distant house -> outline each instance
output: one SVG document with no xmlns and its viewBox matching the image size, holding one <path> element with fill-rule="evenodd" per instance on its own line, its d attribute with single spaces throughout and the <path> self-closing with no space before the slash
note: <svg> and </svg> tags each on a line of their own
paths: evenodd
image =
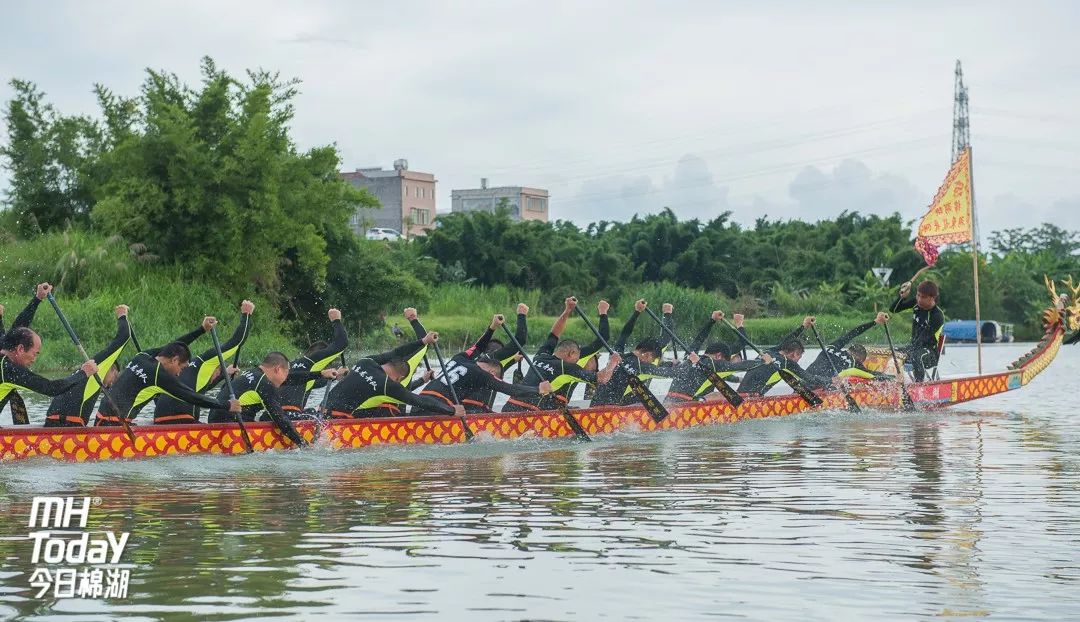
<svg viewBox="0 0 1080 622">
<path fill-rule="evenodd" d="M 516 221 L 527 220 L 538 220 L 546 222 L 549 220 L 549 194 L 547 190 L 522 186 L 488 187 L 487 178 L 481 178 L 481 188 L 452 190 L 451 212 L 487 211 L 495 212 L 500 203 L 505 201 L 512 219 Z"/>
<path fill-rule="evenodd" d="M 435 199 L 436 180 L 433 174 L 409 170 L 407 159 L 397 159 L 393 164 L 393 170 L 385 170 L 380 167 L 357 168 L 354 172 L 340 173 L 342 178 L 357 187 L 366 188 L 379 199 L 381 207 L 375 210 L 360 209 L 350 218 L 350 226 L 358 235 L 363 235 L 367 228 L 374 227 L 395 229 L 409 236 L 421 234 L 434 227 L 436 206 Z"/>
</svg>

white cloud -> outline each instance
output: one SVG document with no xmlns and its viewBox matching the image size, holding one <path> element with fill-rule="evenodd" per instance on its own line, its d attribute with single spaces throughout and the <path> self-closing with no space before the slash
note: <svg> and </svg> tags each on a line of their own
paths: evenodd
<svg viewBox="0 0 1080 622">
<path fill-rule="evenodd" d="M 479 180 L 546 187 L 552 192 L 552 214 L 582 222 L 671 207 L 686 217 L 704 217 L 731 208 L 742 223 L 766 212 L 772 217 L 831 216 L 845 208 L 918 217 L 947 167 L 953 60 L 963 54 L 972 99 L 977 187 L 980 198 L 1014 194 L 1058 223 L 1072 218 L 1066 198 L 1080 196 L 1080 72 L 1076 72 L 1078 4 L 981 2 L 977 12 L 964 5 L 825 2 L 756 3 L 695 1 L 674 4 L 610 2 L 508 2 L 469 4 L 414 1 L 402 4 L 334 2 L 46 3 L 11 5 L 0 28 L 0 76 L 35 80 L 64 113 L 94 112 L 91 84 L 98 81 L 123 94 L 136 94 L 146 66 L 168 69 L 196 83 L 199 57 L 209 55 L 233 74 L 261 66 L 303 79 L 293 130 L 301 148 L 335 142 L 348 169 L 407 157 L 414 169 L 434 172 L 439 180 L 439 206 L 448 209 L 450 189 L 475 186 Z M 989 198 L 984 225 L 1016 225 L 1013 212 Z M 0 85 L 0 100 L 11 93 Z"/>
</svg>

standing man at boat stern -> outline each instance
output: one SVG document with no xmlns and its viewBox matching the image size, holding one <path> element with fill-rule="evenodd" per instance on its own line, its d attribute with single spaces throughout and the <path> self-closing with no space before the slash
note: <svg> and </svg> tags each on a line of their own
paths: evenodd
<svg viewBox="0 0 1080 622">
<path fill-rule="evenodd" d="M 48 408 L 44 427 L 68 427 L 88 425 L 92 413 L 102 389 L 94 377 L 86 377 L 63 393 L 54 397 Z M 119 375 L 119 370 L 115 363 L 123 351 L 130 338 L 130 329 L 127 318 L 128 306 L 121 304 L 114 309 L 117 319 L 117 331 L 112 341 L 100 351 L 92 356 L 93 360 L 99 362 L 101 367 L 106 370 L 102 378 L 105 386 L 112 386 Z"/>
<path fill-rule="evenodd" d="M 944 325 L 944 314 L 937 305 L 939 289 L 937 284 L 929 280 L 924 280 L 918 285 L 914 298 L 906 299 L 911 291 L 911 283 L 907 282 L 901 285 L 898 298 L 891 307 L 891 313 L 912 309 L 912 319 L 911 340 L 909 344 L 897 349 L 905 352 L 907 359 L 912 365 L 912 372 L 916 382 L 922 382 L 926 375 L 926 369 L 936 367 L 939 361 L 938 344 Z"/>
<path fill-rule="evenodd" d="M 284 384 L 289 375 L 290 363 L 285 355 L 279 352 L 269 352 L 258 367 L 239 372 L 233 382 L 233 389 L 241 407 L 240 412 L 244 421 L 253 422 L 260 411 L 266 411 L 261 420 L 272 420 L 281 432 L 297 446 L 302 447 L 308 444 L 296 430 L 281 404 L 279 388 Z M 208 423 L 234 423 L 234 415 L 222 409 L 213 409 L 208 415 Z"/>
<path fill-rule="evenodd" d="M 131 420 L 135 418 L 143 406 L 156 396 L 163 393 L 198 406 L 209 408 L 227 408 L 231 412 L 239 412 L 240 406 L 238 401 L 221 402 L 202 395 L 180 381 L 178 376 L 192 357 L 188 345 L 216 324 L 216 318 L 206 316 L 199 328 L 162 347 L 149 349 L 139 353 L 127 364 L 112 388 L 111 393 L 120 411 L 119 415 Z M 99 408 L 95 422 L 96 426 L 120 426 L 121 422 L 117 414 L 112 412 L 111 406 L 106 399 Z"/>
</svg>

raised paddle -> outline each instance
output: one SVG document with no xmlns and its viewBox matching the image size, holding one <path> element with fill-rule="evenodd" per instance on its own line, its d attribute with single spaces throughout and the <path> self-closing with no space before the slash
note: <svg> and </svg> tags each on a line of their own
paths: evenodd
<svg viewBox="0 0 1080 622">
<path fill-rule="evenodd" d="M 641 402 L 650 416 L 656 423 L 660 423 L 669 416 L 668 411 L 637 375 L 630 373 L 628 382 L 630 389 Z M 574 310 L 585 323 L 597 339 L 610 354 L 615 354 L 614 351 L 580 307 L 575 306 Z"/>
<path fill-rule="evenodd" d="M 773 365 L 777 368 L 781 378 L 811 407 L 816 407 L 821 405 L 823 401 L 807 387 L 799 377 L 789 370 L 784 367 L 779 361 L 774 361 Z M 753 350 L 760 356 L 763 354 L 762 350 L 755 345 L 744 335 L 740 332 L 725 318 L 722 321 L 734 332 L 737 334 L 742 342 Z"/>
<path fill-rule="evenodd" d="M 227 388 L 230 400 L 237 400 L 231 380 L 226 371 L 226 366 L 215 327 L 211 326 L 210 331 L 224 382 Z M 245 426 L 241 412 L 235 412 L 234 416 L 240 430 L 246 453 L 250 454 L 254 452 L 252 444 Z"/>
<path fill-rule="evenodd" d="M 567 404 L 561 404 L 558 410 L 577 438 L 586 441 L 591 441 L 591 438 L 578 421 L 569 411 Z M 528 363 L 531 368 L 535 369 L 532 360 L 518 341 L 505 324 L 502 324 L 502 327 L 511 341 L 522 355 L 524 360 Z M 537 375 L 542 379 L 538 370 Z"/>
<path fill-rule="evenodd" d="M 442 381 L 448 386 L 455 405 L 462 405 L 458 396 L 452 380 L 447 373 L 447 369 L 436 340 L 431 343 L 432 348 L 435 353 L 440 366 L 440 373 L 442 376 Z M 473 440 L 474 434 L 471 430 L 465 417 L 459 417 L 467 441 Z"/>
<path fill-rule="evenodd" d="M 715 371 L 708 372 L 708 378 L 714 387 L 732 406 L 736 408 L 744 401 L 742 397 L 723 380 Z M 668 332 L 674 343 L 683 349 L 687 359 L 692 352 L 690 348 L 666 325 L 662 321 L 650 308 L 646 307 L 645 312 L 661 326 L 664 330 Z"/>
<path fill-rule="evenodd" d="M 882 324 L 890 349 L 891 354 L 895 365 L 897 369 L 897 374 L 902 390 L 902 395 L 901 400 L 905 410 L 912 411 L 916 409 L 911 397 L 907 390 L 905 375 L 904 369 L 899 362 L 887 322 Z"/>
<path fill-rule="evenodd" d="M 135 437 L 125 414 L 121 412 L 117 404 L 99 374 L 95 372 L 92 377 L 98 384 L 109 405 L 119 419 L 125 433 L 131 442 L 135 444 Z M 62 324 L 85 361 L 91 360 L 84 347 L 59 306 L 51 292 L 48 292 L 47 297 Z"/>
<path fill-rule="evenodd" d="M 817 329 L 815 324 L 811 324 L 811 330 L 822 351 L 822 355 L 828 360 L 835 376 L 839 377 L 839 371 L 835 363 L 827 349 Z M 857 413 L 862 411 L 841 379 L 838 388 L 843 395 L 847 404 L 848 411 Z"/>
</svg>

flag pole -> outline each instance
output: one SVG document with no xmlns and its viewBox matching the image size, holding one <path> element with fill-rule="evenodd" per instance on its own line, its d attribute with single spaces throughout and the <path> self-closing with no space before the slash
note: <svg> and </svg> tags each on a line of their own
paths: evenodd
<svg viewBox="0 0 1080 622">
<path fill-rule="evenodd" d="M 968 167 L 971 201 L 972 250 L 973 270 L 974 301 L 976 325 L 977 357 L 978 373 L 982 375 L 982 341 L 979 273 L 978 265 L 979 235 L 977 223 L 973 168 L 973 151 L 969 143 L 968 148 Z"/>
</svg>

